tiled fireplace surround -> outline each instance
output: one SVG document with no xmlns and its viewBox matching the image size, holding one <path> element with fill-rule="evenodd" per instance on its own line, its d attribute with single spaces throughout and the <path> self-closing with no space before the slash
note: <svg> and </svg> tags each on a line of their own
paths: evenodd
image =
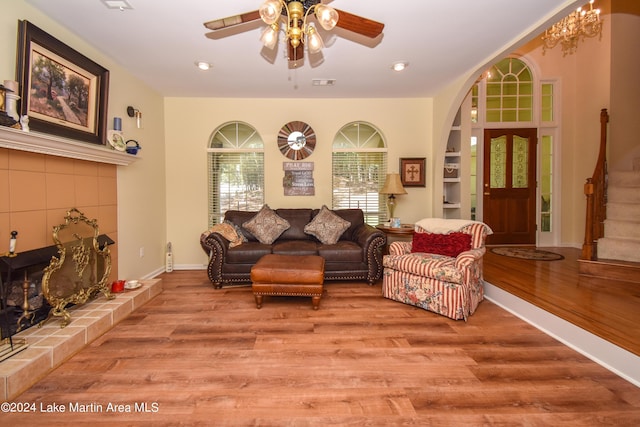
<svg viewBox="0 0 640 427">
<path fill-rule="evenodd" d="M 18 230 L 16 251 L 20 252 L 52 245 L 52 227 L 63 223 L 66 212 L 74 207 L 98 222 L 100 234 L 106 234 L 117 243 L 111 246 L 112 268 L 109 283 L 118 278 L 117 165 L 127 165 L 134 160 L 131 155 L 112 151 L 102 146 L 94 146 L 36 133 L 25 133 L 7 128 L 0 128 L 0 254 L 7 253 L 11 230 Z M 59 328 L 60 319 L 54 319 L 41 328 L 31 328 L 17 335 L 26 338 L 29 348 L 0 363 L 0 400 L 12 399 L 140 306 L 163 290 L 161 280 L 147 280 L 139 290 L 118 294 L 115 299 L 107 301 L 102 295 L 82 307 L 72 308 L 72 323 L 64 329 Z"/>
</svg>

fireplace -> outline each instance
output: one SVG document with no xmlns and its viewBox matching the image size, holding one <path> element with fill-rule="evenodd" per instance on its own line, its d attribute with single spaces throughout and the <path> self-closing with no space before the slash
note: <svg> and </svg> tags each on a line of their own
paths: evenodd
<svg viewBox="0 0 640 427">
<path fill-rule="evenodd" d="M 52 237 L 55 245 L 0 257 L 0 329 L 3 345 L 0 355 L 10 355 L 22 349 L 24 343 L 12 340 L 13 335 L 22 330 L 45 322 L 52 317 L 62 317 L 61 327 L 65 326 L 72 320 L 67 308 L 85 302 L 101 292 L 108 298 L 111 298 L 108 282 L 111 269 L 111 261 L 109 245 L 115 243 L 108 236 L 99 234 L 97 221 L 88 218 L 81 212 L 74 208 L 67 212 L 63 223 L 53 227 Z"/>
</svg>

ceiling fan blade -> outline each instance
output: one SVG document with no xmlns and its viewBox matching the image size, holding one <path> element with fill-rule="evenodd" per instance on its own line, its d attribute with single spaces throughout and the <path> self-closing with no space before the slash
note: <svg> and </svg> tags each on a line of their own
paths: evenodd
<svg viewBox="0 0 640 427">
<path fill-rule="evenodd" d="M 303 43 L 299 44 L 297 48 L 293 48 L 291 44 L 292 43 L 287 42 L 288 54 L 288 60 L 293 62 L 302 60 L 304 57 L 304 48 Z"/>
<path fill-rule="evenodd" d="M 340 10 L 335 10 L 338 12 L 339 18 L 336 26 L 362 35 L 370 38 L 374 38 L 380 35 L 384 28 L 384 24 Z"/>
<path fill-rule="evenodd" d="M 255 11 L 249 12 L 229 17 L 211 21 L 205 22 L 204 26 L 210 30 L 214 31 L 230 27 L 257 20 L 261 19 L 260 16 L 259 11 Z"/>
</svg>

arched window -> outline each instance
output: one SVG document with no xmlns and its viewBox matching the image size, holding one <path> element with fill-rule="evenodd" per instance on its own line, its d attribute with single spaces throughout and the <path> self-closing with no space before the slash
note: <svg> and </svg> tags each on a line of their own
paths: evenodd
<svg viewBox="0 0 640 427">
<path fill-rule="evenodd" d="M 486 114 L 487 122 L 533 122 L 533 77 L 531 71 L 524 62 L 516 58 L 506 58 L 490 68 L 486 81 Z"/>
<path fill-rule="evenodd" d="M 208 155 L 209 207 L 209 226 L 223 221 L 225 211 L 233 209 L 242 210 L 259 210 L 264 203 L 264 145 L 261 137 L 253 127 L 243 122 L 230 122 L 222 125 L 213 132 L 209 142 Z"/>
<path fill-rule="evenodd" d="M 386 221 L 387 217 L 386 199 L 378 193 L 383 186 L 387 171 L 387 148 L 383 137 L 379 130 L 367 123 L 361 122 L 354 122 L 346 125 L 338 131 L 333 142 L 332 166 L 333 174 L 333 209 L 358 208 L 363 210 L 366 224 L 374 225 Z"/>
</svg>

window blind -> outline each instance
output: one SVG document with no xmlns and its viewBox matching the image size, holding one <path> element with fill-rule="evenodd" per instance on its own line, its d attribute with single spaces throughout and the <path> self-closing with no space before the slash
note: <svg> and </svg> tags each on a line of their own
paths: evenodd
<svg viewBox="0 0 640 427">
<path fill-rule="evenodd" d="M 256 211 L 260 209 L 264 203 L 264 152 L 234 152 L 230 150 L 219 150 L 208 153 L 209 197 L 209 226 L 222 222 L 226 210 L 247 210 Z"/>
<path fill-rule="evenodd" d="M 332 208 L 337 209 L 358 208 L 363 210 L 366 224 L 375 225 L 385 221 L 387 217 L 386 198 L 378 193 L 383 186 L 387 170 L 386 152 L 378 151 L 354 151 L 346 152 L 334 151 L 332 159 L 333 187 Z"/>
</svg>

